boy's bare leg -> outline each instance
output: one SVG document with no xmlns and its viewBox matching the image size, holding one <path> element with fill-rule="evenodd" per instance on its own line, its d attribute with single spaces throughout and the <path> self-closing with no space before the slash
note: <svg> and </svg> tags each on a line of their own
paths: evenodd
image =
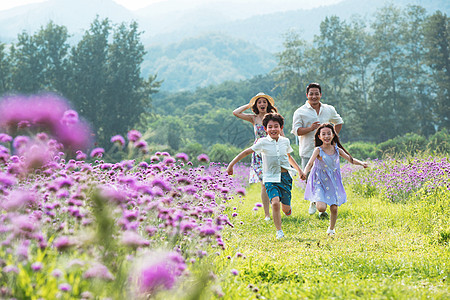
<svg viewBox="0 0 450 300">
<path fill-rule="evenodd" d="M 290 212 L 291 208 L 291 206 L 283 204 L 281 204 L 281 208 L 284 213 L 287 214 Z"/>
<path fill-rule="evenodd" d="M 281 220 L 280 203 L 280 199 L 279 197 L 275 197 L 271 199 L 272 205 L 272 212 L 274 224 L 277 230 L 281 230 Z"/>
<path fill-rule="evenodd" d="M 331 205 L 330 208 L 331 215 L 330 216 L 330 230 L 334 230 L 337 218 L 338 212 L 338 206 L 336 205 Z"/>
<path fill-rule="evenodd" d="M 262 182 L 261 184 L 261 197 L 264 210 L 264 213 L 266 218 L 269 217 L 270 219 L 270 203 L 265 186 Z"/>
</svg>

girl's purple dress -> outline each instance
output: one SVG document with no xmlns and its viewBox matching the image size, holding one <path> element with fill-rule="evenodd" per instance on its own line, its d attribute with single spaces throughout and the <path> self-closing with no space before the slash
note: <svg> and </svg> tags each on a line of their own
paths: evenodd
<svg viewBox="0 0 450 300">
<path fill-rule="evenodd" d="M 262 174 L 262 156 L 257 154 L 254 152 L 252 155 L 250 173 L 249 179 L 249 183 L 255 183 L 262 182 L 263 179 Z M 255 124 L 254 127 L 255 138 L 255 142 L 254 143 L 260 138 L 266 137 L 267 134 L 262 124 Z"/>
<path fill-rule="evenodd" d="M 305 193 L 305 199 L 313 202 L 317 202 L 319 201 L 324 202 L 329 205 L 337 205 L 339 206 L 346 202 L 347 197 L 343 186 L 340 168 L 338 147 L 335 144 L 335 152 L 332 156 L 328 155 L 319 146 L 321 161 L 317 158 L 315 159 L 314 164 L 308 178 Z"/>
</svg>

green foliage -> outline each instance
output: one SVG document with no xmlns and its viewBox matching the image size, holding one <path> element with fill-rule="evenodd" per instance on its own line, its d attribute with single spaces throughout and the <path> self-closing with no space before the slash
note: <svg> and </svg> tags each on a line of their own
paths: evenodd
<svg viewBox="0 0 450 300">
<path fill-rule="evenodd" d="M 202 145 L 198 143 L 194 142 L 192 142 L 187 144 L 181 149 L 180 153 L 181 152 L 186 153 L 191 161 L 193 162 L 196 160 L 197 156 L 205 152 Z"/>
<path fill-rule="evenodd" d="M 450 135 L 449 131 L 445 128 L 444 129 L 437 132 L 433 135 L 429 137 L 427 147 L 427 149 L 433 153 L 450 153 Z"/>
<path fill-rule="evenodd" d="M 216 144 L 211 147 L 211 149 L 209 152 L 209 156 L 210 160 L 216 162 L 229 163 L 241 150 L 236 147 L 226 144 Z"/>
<path fill-rule="evenodd" d="M 369 159 L 367 158 L 373 159 L 377 158 L 377 147 L 375 144 L 371 143 L 357 142 L 355 142 L 345 146 L 346 149 L 353 157 L 364 160 Z"/>
<path fill-rule="evenodd" d="M 377 147 L 378 152 L 383 155 L 404 154 L 413 154 L 424 150 L 427 143 L 427 139 L 414 133 L 409 133 L 401 137 L 398 137 L 391 139 L 379 144 Z"/>
</svg>

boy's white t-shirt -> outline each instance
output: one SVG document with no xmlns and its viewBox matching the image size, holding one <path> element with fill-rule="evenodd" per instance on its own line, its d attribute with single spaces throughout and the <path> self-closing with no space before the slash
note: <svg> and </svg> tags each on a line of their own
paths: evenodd
<svg viewBox="0 0 450 300">
<path fill-rule="evenodd" d="M 275 140 L 268 136 L 258 140 L 251 148 L 256 154 L 261 154 L 263 163 L 263 183 L 270 182 L 277 183 L 281 182 L 281 168 L 288 170 L 292 175 L 292 176 L 296 174 L 296 170 L 290 166 L 288 154 L 294 151 L 290 145 L 290 141 L 287 137 L 279 136 L 278 141 Z"/>
</svg>

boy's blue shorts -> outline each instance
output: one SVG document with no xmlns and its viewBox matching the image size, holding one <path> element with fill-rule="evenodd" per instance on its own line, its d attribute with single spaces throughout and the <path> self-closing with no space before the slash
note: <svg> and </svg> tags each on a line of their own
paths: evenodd
<svg viewBox="0 0 450 300">
<path fill-rule="evenodd" d="M 291 201 L 292 179 L 288 172 L 282 172 L 281 175 L 281 181 L 280 183 L 276 183 L 270 182 L 265 183 L 265 187 L 271 203 L 274 197 L 279 197 L 282 204 L 288 205 L 290 206 Z"/>
</svg>

